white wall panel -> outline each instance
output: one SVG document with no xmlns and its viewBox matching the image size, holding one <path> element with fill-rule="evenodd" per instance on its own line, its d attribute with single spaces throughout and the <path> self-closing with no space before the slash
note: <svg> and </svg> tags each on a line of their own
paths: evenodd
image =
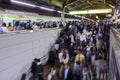
<svg viewBox="0 0 120 80">
<path fill-rule="evenodd" d="M 47 52 L 48 54 L 49 49 L 53 44 L 56 39 L 57 39 L 56 32 L 60 32 L 60 30 L 58 29 L 54 30 L 48 30 L 47 32 L 47 30 L 32 32 L 33 33 L 29 32 L 22 33 L 10 35 L 4 36 L 6 35 L 0 35 L 0 80 L 19 80 L 22 74 L 23 73 L 27 73 L 28 76 L 28 69 L 29 69 L 32 62 L 35 57 L 40 58 L 44 56 L 46 55 L 46 58 L 46 59 L 42 59 L 42 63 L 45 63 L 47 59 L 48 57 Z"/>
</svg>

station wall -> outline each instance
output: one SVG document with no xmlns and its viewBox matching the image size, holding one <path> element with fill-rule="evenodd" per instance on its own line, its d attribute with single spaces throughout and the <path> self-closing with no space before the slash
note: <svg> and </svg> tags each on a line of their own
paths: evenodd
<svg viewBox="0 0 120 80">
<path fill-rule="evenodd" d="M 35 21 L 39 20 L 48 21 L 61 21 L 61 17 L 56 17 L 50 16 L 40 15 L 36 13 L 23 12 L 19 11 L 10 10 L 6 10 L 4 11 L 0 11 L 0 23 L 3 19 L 3 22 L 6 22 L 8 24 L 10 21 L 12 24 L 13 20 L 28 20 Z M 79 21 L 79 19 L 75 19 L 65 18 L 65 21 L 72 21 L 76 20 Z M 61 15 L 61 14 L 60 13 L 60 15 Z"/>
</svg>

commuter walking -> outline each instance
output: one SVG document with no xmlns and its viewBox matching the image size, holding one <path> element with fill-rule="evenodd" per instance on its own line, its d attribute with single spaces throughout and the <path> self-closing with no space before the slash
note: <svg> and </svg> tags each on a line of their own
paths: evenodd
<svg viewBox="0 0 120 80">
<path fill-rule="evenodd" d="M 63 71 L 62 75 L 63 73 L 62 80 L 72 80 L 73 78 L 73 71 L 69 66 L 69 64 L 65 64 L 64 67 Z"/>
<path fill-rule="evenodd" d="M 33 76 L 33 80 L 34 79 L 36 78 L 37 68 L 37 59 L 36 57 L 32 63 L 31 68 L 31 72 Z"/>
<path fill-rule="evenodd" d="M 44 72 L 43 66 L 39 58 L 37 61 L 37 73 L 39 80 L 43 80 Z"/>
</svg>

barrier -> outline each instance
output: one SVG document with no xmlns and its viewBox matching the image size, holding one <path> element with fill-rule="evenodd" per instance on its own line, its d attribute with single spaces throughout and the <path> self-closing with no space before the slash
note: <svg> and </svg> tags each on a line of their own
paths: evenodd
<svg viewBox="0 0 120 80">
<path fill-rule="evenodd" d="M 120 68 L 119 70 L 120 66 L 120 39 L 119 34 L 120 34 L 116 29 L 112 28 L 111 27 L 110 36 L 110 53 L 109 58 L 110 56 L 109 61 L 109 80 L 119 80 L 120 78 Z"/>
<path fill-rule="evenodd" d="M 0 66 L 0 80 L 20 80 L 22 73 L 27 73 L 27 76 L 28 77 L 31 75 L 29 74 L 31 64 L 34 58 L 41 58 L 43 64 L 45 64 L 47 60 L 48 56 L 48 54 L 47 54 L 49 50 L 54 43 L 58 37 L 58 35 L 61 30 L 62 29 L 56 29 L 52 30 L 46 29 L 48 30 L 44 29 L 30 32 L 32 31 L 24 31 L 7 34 L 0 34 Z"/>
</svg>

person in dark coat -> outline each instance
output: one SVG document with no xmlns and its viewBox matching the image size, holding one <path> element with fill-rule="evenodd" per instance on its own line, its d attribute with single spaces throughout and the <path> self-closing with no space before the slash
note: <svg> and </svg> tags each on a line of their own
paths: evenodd
<svg viewBox="0 0 120 80">
<path fill-rule="evenodd" d="M 41 63 L 40 59 L 38 59 L 37 68 L 37 74 L 39 78 L 39 80 L 43 80 L 44 71 L 43 66 Z"/>
<path fill-rule="evenodd" d="M 70 44 L 68 51 L 69 49 L 69 57 L 71 61 L 73 56 L 74 50 L 74 46 L 72 42 L 71 45 Z"/>
<path fill-rule="evenodd" d="M 37 59 L 36 57 L 32 63 L 31 68 L 31 72 L 33 75 L 34 80 L 35 79 L 37 70 Z"/>
<path fill-rule="evenodd" d="M 48 65 L 51 65 L 53 68 L 55 65 L 56 55 L 54 51 L 53 50 L 49 52 Z"/>
<path fill-rule="evenodd" d="M 73 78 L 73 70 L 70 68 L 68 64 L 65 64 L 64 67 L 62 75 L 63 75 L 62 78 L 62 80 L 72 80 Z"/>
</svg>

